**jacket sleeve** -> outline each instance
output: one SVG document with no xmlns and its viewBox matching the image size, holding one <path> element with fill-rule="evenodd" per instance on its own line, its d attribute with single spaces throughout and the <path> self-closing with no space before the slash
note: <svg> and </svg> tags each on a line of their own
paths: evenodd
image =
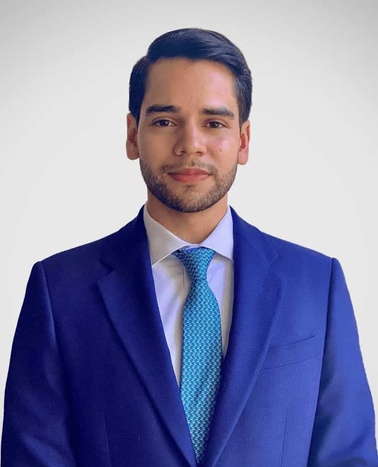
<svg viewBox="0 0 378 467">
<path fill-rule="evenodd" d="M 373 404 L 363 364 L 359 343 L 356 323 L 350 298 L 342 269 L 338 261 L 334 259 L 329 294 L 327 332 L 325 346 L 320 389 L 308 466 L 313 467 L 378 467 L 378 461 L 375 437 L 375 425 Z"/>
<path fill-rule="evenodd" d="M 76 466 L 70 441 L 69 407 L 65 389 L 65 378 L 56 338 L 54 321 L 45 273 L 41 263 L 37 263 L 32 270 L 28 283 L 24 301 L 18 322 L 13 344 L 5 394 L 4 419 L 2 442 L 2 467 L 64 467 Z"/>
</svg>

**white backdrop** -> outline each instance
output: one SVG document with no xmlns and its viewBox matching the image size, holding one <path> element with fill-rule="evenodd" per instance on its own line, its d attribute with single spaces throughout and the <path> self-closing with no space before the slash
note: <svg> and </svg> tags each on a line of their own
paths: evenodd
<svg viewBox="0 0 378 467">
<path fill-rule="evenodd" d="M 119 228 L 134 216 L 146 198 L 138 164 L 125 159 L 124 146 L 129 72 L 154 38 L 167 30 L 192 26 L 214 29 L 224 33 L 242 49 L 250 65 L 254 79 L 254 101 L 251 117 L 252 126 L 251 159 L 248 165 L 241 168 L 230 198 L 231 203 L 245 219 L 272 234 L 337 257 L 343 266 L 355 308 L 365 364 L 375 402 L 378 408 L 377 323 L 377 236 L 378 164 L 377 160 L 378 4 L 376 0 L 333 0 L 313 2 L 309 0 L 263 1 L 246 0 L 181 2 L 165 0 L 147 3 L 124 0 L 66 0 L 0 0 L 0 204 L 1 221 L 0 236 L 0 393 L 1 407 L 12 339 L 32 263 L 51 254 L 103 236 Z"/>
</svg>

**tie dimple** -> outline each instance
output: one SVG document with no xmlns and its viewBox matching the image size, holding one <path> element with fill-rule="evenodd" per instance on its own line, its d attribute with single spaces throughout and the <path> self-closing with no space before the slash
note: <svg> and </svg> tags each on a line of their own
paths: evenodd
<svg viewBox="0 0 378 467">
<path fill-rule="evenodd" d="M 222 358 L 222 345 L 221 324 L 219 308 L 217 301 L 207 282 L 207 270 L 215 252 L 207 248 L 201 247 L 176 251 L 174 255 L 183 263 L 188 273 L 191 282 L 189 292 L 184 305 L 183 314 L 183 337 L 181 387 L 181 395 L 198 463 L 202 462 L 218 390 L 220 378 Z"/>
</svg>

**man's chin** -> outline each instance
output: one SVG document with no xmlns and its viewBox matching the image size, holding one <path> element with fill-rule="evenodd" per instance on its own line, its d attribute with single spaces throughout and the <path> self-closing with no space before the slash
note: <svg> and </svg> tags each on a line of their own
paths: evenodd
<svg viewBox="0 0 378 467">
<path fill-rule="evenodd" d="M 215 205 L 222 197 L 216 197 L 212 198 L 208 196 L 201 195 L 197 196 L 191 196 L 190 199 L 183 197 L 171 196 L 167 197 L 157 196 L 155 195 L 159 201 L 167 207 L 175 211 L 182 213 L 194 213 L 201 212 L 205 211 Z"/>
</svg>

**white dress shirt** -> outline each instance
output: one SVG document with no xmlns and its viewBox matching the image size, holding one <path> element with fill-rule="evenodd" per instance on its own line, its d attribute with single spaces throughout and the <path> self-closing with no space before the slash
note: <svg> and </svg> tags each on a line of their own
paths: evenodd
<svg viewBox="0 0 378 467">
<path fill-rule="evenodd" d="M 232 316 L 233 296 L 233 225 L 231 212 L 229 207 L 226 213 L 213 232 L 200 244 L 191 244 L 179 238 L 153 219 L 149 214 L 145 204 L 144 211 L 144 221 L 146 229 L 151 259 L 152 270 L 159 309 L 167 343 L 170 353 L 174 370 L 178 384 L 180 384 L 182 340 L 182 314 L 184 303 L 189 291 L 190 281 L 186 270 L 181 261 L 171 253 L 183 247 L 195 247 L 202 246 L 210 248 L 216 252 L 209 266 L 207 276 L 209 285 L 218 301 L 221 315 L 222 335 L 222 344 L 223 356 L 226 353 Z"/>
</svg>

